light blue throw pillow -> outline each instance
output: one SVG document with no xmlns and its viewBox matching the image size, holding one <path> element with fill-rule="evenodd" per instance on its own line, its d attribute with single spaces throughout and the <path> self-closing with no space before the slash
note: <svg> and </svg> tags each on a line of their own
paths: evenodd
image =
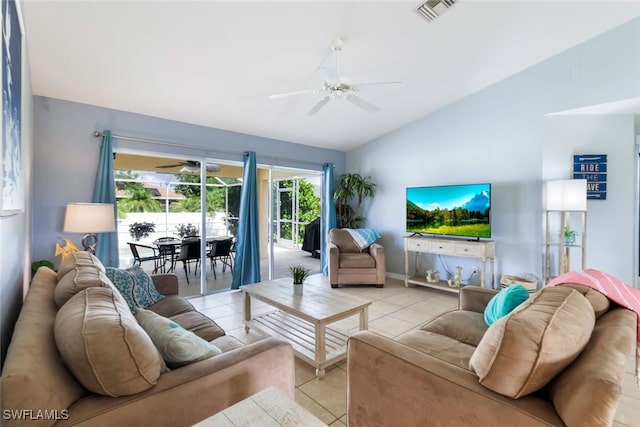
<svg viewBox="0 0 640 427">
<path fill-rule="evenodd" d="M 146 308 L 162 300 L 165 297 L 157 291 L 150 276 L 138 266 L 125 269 L 120 269 L 109 267 L 106 268 L 106 274 L 124 298 L 132 312 L 135 314 L 138 307 Z"/>
<path fill-rule="evenodd" d="M 529 291 L 522 285 L 514 285 L 503 289 L 490 300 L 485 309 L 484 314 L 485 323 L 489 326 L 502 317 L 506 316 L 518 306 L 529 298 Z"/>
</svg>

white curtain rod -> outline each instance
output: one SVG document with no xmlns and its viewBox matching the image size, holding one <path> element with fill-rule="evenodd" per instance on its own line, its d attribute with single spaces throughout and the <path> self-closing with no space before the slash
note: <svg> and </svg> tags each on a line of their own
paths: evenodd
<svg viewBox="0 0 640 427">
<path fill-rule="evenodd" d="M 214 148 L 216 149 L 210 149 L 199 146 L 181 144 L 174 142 L 162 141 L 121 135 L 111 134 L 111 137 L 117 139 L 141 142 L 176 147 L 186 148 L 209 151 L 227 154 L 242 155 L 246 152 L 237 151 Z M 261 159 L 270 160 L 277 163 L 277 162 L 281 161 L 306 164 L 316 166 L 322 166 L 325 164 L 302 160 L 265 156 L 259 156 Z M 104 137 L 104 132 L 95 130 L 93 134 L 94 137 Z"/>
</svg>

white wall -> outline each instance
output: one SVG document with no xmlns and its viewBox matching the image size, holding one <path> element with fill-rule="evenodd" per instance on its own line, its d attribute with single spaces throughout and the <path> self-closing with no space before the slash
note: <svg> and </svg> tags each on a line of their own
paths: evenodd
<svg viewBox="0 0 640 427">
<path fill-rule="evenodd" d="M 33 139 L 33 107 L 29 63 L 27 58 L 26 43 L 23 37 L 22 50 L 22 59 L 21 100 L 22 106 L 21 119 L 23 172 L 25 180 L 25 211 L 11 216 L 0 217 L 0 364 L 3 363 L 17 317 L 31 277 L 30 269 L 31 259 L 29 254 L 30 248 L 31 225 L 29 220 L 31 213 Z"/>
<path fill-rule="evenodd" d="M 587 268 L 593 268 L 612 273 L 629 283 L 634 283 L 634 261 L 635 241 L 633 229 L 635 211 L 634 202 L 635 183 L 633 179 L 637 162 L 637 153 L 635 145 L 634 117 L 630 115 L 621 115 L 601 116 L 597 115 L 579 116 L 560 115 L 547 117 L 545 121 L 546 134 L 543 152 L 543 181 L 571 178 L 572 162 L 568 161 L 575 154 L 607 154 L 607 193 L 606 200 L 588 200 L 587 205 Z"/>
<path fill-rule="evenodd" d="M 546 125 L 545 114 L 579 107 L 640 96 L 640 18 L 621 26 L 379 138 L 347 153 L 347 170 L 371 176 L 379 191 L 364 213 L 370 226 L 380 230 L 387 257 L 387 271 L 392 274 L 404 274 L 403 239 L 405 232 L 405 188 L 411 186 L 489 182 L 493 183 L 492 218 L 492 237 L 497 243 L 497 275 L 533 273 L 541 278 L 543 261 L 542 204 L 543 163 L 549 156 L 545 155 Z M 631 247 L 633 224 L 626 215 L 612 238 L 616 245 L 600 240 L 590 241 L 590 247 L 601 245 L 607 258 L 617 257 L 617 246 Z M 624 280 L 631 281 L 628 267 L 622 268 L 618 261 L 609 260 L 599 263 Z M 615 153 L 633 145 L 632 140 L 618 139 L 615 148 L 608 147 L 603 153 Z M 452 258 L 448 266 L 463 265 L 467 274 L 476 262 Z M 621 189 L 619 206 L 627 206 L 634 195 Z M 633 181 L 627 166 L 621 166 L 619 182 Z M 556 161 L 569 166 L 573 159 L 569 155 L 558 154 Z"/>
</svg>

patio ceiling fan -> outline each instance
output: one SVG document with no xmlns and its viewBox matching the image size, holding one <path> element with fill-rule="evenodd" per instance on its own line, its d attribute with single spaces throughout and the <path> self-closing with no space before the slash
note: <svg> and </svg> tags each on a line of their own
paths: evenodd
<svg viewBox="0 0 640 427">
<path fill-rule="evenodd" d="M 338 66 L 339 60 L 339 53 L 342 49 L 344 42 L 341 38 L 336 38 L 330 44 L 331 51 L 335 53 L 335 68 L 323 67 L 317 69 L 324 71 L 324 81 L 321 89 L 307 89 L 270 95 L 269 99 L 279 99 L 294 96 L 313 94 L 318 94 L 322 95 L 322 99 L 315 104 L 307 113 L 309 115 L 314 115 L 330 101 L 343 99 L 369 112 L 374 113 L 380 110 L 379 107 L 361 98 L 358 93 L 368 86 L 397 84 L 401 84 L 401 81 L 386 81 L 362 83 L 354 84 L 349 78 L 340 75 Z"/>
<path fill-rule="evenodd" d="M 165 169 L 178 167 L 182 166 L 181 172 L 196 173 L 200 171 L 200 167 L 201 163 L 198 161 L 188 160 L 180 161 L 174 164 L 160 165 L 156 167 L 159 169 Z M 221 165 L 210 163 L 206 163 L 206 172 L 217 172 L 221 170 Z"/>
</svg>

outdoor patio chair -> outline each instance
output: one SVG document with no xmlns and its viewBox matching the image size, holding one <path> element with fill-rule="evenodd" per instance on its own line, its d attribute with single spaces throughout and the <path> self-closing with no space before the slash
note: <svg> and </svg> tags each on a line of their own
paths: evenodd
<svg viewBox="0 0 640 427">
<path fill-rule="evenodd" d="M 159 253 L 157 248 L 150 246 L 137 243 L 128 242 L 131 251 L 133 256 L 133 265 L 141 266 L 142 262 L 149 261 L 154 261 L 154 266 L 153 273 L 156 273 L 161 266 L 163 258 Z"/>
<path fill-rule="evenodd" d="M 226 269 L 226 265 L 230 267 L 231 271 L 233 271 L 233 265 L 231 253 L 231 249 L 233 242 L 233 237 L 228 239 L 220 240 L 216 240 L 212 242 L 209 250 L 207 255 L 210 259 L 211 267 L 214 273 L 214 279 L 217 279 L 215 267 L 217 259 L 222 263 L 222 269 L 223 273 Z"/>
<path fill-rule="evenodd" d="M 200 239 L 198 238 L 196 239 L 184 239 L 180 247 L 180 252 L 177 259 L 178 261 L 182 261 L 185 274 L 188 285 L 189 283 L 189 279 L 190 265 L 195 262 L 195 270 L 194 275 L 197 275 L 197 270 L 200 260 L 201 255 L 200 246 Z"/>
</svg>

